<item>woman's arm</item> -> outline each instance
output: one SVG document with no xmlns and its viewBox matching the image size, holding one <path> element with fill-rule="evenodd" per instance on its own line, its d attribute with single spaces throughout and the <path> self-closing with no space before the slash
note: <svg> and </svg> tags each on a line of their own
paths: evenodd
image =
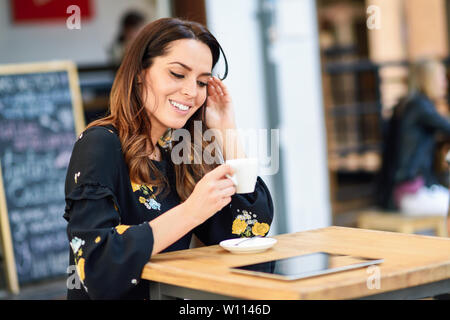
<svg viewBox="0 0 450 320">
<path fill-rule="evenodd" d="M 91 186 L 85 185 L 76 193 L 70 193 L 65 216 L 68 221 L 67 233 L 77 273 L 83 285 L 84 289 L 91 299 L 119 299 L 127 295 L 140 281 L 143 266 L 149 261 L 153 244 L 153 235 L 152 230 L 147 223 L 136 225 L 126 225 L 121 223 L 121 219 L 112 192 L 107 188 L 99 186 Z M 70 288 L 75 291 L 79 288 Z"/>
<path fill-rule="evenodd" d="M 274 209 L 272 199 L 269 191 L 262 179 L 258 177 L 254 192 L 247 194 L 234 194 L 230 203 L 206 221 L 194 229 L 194 233 L 203 244 L 208 245 L 218 244 L 221 241 L 227 239 L 241 237 L 266 236 L 268 232 L 273 219 Z"/>
<path fill-rule="evenodd" d="M 192 193 L 186 201 L 153 220 L 149 224 L 153 231 L 154 241 L 152 255 L 160 252 L 179 239 L 188 232 L 204 222 L 231 202 L 231 197 L 235 192 L 235 188 L 231 180 L 225 177 L 234 173 L 232 168 L 226 165 L 222 165 L 207 173 L 197 184 Z"/>
<path fill-rule="evenodd" d="M 196 221 L 194 213 L 190 212 L 185 203 L 182 203 L 149 222 L 150 227 L 153 231 L 154 240 L 153 245 L 152 256 L 162 251 L 181 238 L 198 225 L 199 221 Z"/>
<path fill-rule="evenodd" d="M 117 197 L 117 186 L 121 184 L 120 175 L 122 157 L 119 139 L 113 131 L 103 127 L 93 127 L 85 131 L 80 137 L 75 144 L 67 172 L 65 187 L 65 196 L 66 204 L 64 217 L 67 222 L 67 234 L 71 249 L 71 263 L 75 263 L 77 272 L 86 293 L 93 299 L 115 299 L 123 297 L 129 293 L 138 285 L 143 267 L 150 258 L 153 245 L 153 233 L 147 222 L 137 225 L 130 225 L 123 222 L 127 220 Z M 78 288 L 72 288 L 69 294 L 74 294 Z"/>
<path fill-rule="evenodd" d="M 117 200 L 115 186 L 121 182 L 117 170 L 121 156 L 120 144 L 115 134 L 104 128 L 94 128 L 85 132 L 75 145 L 69 166 L 66 181 L 66 205 L 64 217 L 68 221 L 67 232 L 77 272 L 85 290 L 91 298 L 105 298 L 116 299 L 124 296 L 139 283 L 143 266 L 148 262 L 151 256 L 169 246 L 230 202 L 235 189 L 231 181 L 224 176 L 233 173 L 232 167 L 223 165 L 211 171 L 199 181 L 190 197 L 182 204 L 166 212 L 151 222 L 144 222 L 138 225 L 123 224 L 126 213 Z"/>
<path fill-rule="evenodd" d="M 450 121 L 439 114 L 436 109 L 431 103 L 430 101 L 422 101 L 418 105 L 418 115 L 417 119 L 426 128 L 440 132 L 450 137 Z"/>
</svg>

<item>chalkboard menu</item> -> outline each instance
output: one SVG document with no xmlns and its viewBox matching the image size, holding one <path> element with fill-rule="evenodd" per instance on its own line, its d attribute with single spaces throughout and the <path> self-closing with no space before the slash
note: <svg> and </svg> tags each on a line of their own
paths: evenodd
<svg viewBox="0 0 450 320">
<path fill-rule="evenodd" d="M 1 165 L 0 198 L 1 203 L 0 212 L 2 216 L 1 225 L 3 248 L 10 287 L 11 291 L 18 291 L 17 285 L 67 273 L 69 248 L 66 232 L 66 222 L 62 217 L 65 205 L 64 194 L 65 177 L 73 146 L 77 136 L 84 127 L 76 66 L 69 62 L 53 62 L 34 64 L 0 66 L 0 161 Z"/>
</svg>

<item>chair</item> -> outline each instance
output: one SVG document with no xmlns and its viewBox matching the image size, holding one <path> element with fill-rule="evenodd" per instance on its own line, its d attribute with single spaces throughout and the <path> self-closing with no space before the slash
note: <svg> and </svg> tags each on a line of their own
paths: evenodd
<svg viewBox="0 0 450 320">
<path fill-rule="evenodd" d="M 357 219 L 357 225 L 359 228 L 398 232 L 403 233 L 415 233 L 426 230 L 433 230 L 435 235 L 441 237 L 447 237 L 446 219 L 442 216 L 416 216 L 418 217 L 406 216 L 397 212 L 391 212 L 372 210 L 360 212 L 360 213 Z"/>
</svg>

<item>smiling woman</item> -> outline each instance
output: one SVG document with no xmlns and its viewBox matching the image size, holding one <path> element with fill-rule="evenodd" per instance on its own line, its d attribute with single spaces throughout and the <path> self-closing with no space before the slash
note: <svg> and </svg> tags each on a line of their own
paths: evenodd
<svg viewBox="0 0 450 320">
<path fill-rule="evenodd" d="M 195 138 L 210 128 L 221 132 L 235 128 L 234 111 L 230 95 L 222 81 L 211 74 L 220 56 L 221 47 L 212 34 L 203 26 L 198 23 L 171 18 L 165 18 L 153 22 L 142 29 L 126 52 L 111 91 L 109 115 L 90 124 L 76 142 L 68 169 L 65 188 L 66 206 L 64 217 L 68 222 L 67 233 L 71 244 L 70 263 L 75 266 L 82 287 L 68 288 L 68 299 L 93 299 L 97 298 L 124 299 L 149 299 L 148 281 L 140 279 L 143 267 L 153 255 L 162 252 L 189 248 L 192 235 L 196 235 L 205 245 L 217 244 L 225 239 L 253 234 L 237 235 L 232 224 L 243 209 L 252 212 L 254 220 L 266 227 L 257 229 L 258 236 L 267 234 L 273 215 L 273 206 L 270 194 L 262 179 L 258 177 L 253 193 L 237 194 L 232 181 L 226 177 L 233 175 L 233 169 L 227 165 L 185 162 L 173 163 L 171 153 L 177 145 L 187 141 L 172 141 L 170 132 L 175 129 L 186 129 L 190 134 L 188 145 L 192 154 L 202 154 L 209 143 Z M 245 157 L 237 138 L 217 143 L 225 160 L 235 156 Z M 233 155 L 223 152 L 230 144 L 239 151 Z"/>
<path fill-rule="evenodd" d="M 168 46 L 166 55 L 155 58 L 152 67 L 148 69 L 144 72 L 144 82 L 146 85 L 144 92 L 144 104 L 147 110 L 151 120 L 153 132 L 155 137 L 161 137 L 168 128 L 178 129 L 183 127 L 191 116 L 205 103 L 207 94 L 207 84 L 211 75 L 210 71 L 212 68 L 212 56 L 209 47 L 205 44 L 197 40 L 189 39 L 182 39 L 174 41 Z M 178 62 L 180 60 L 184 61 L 184 63 Z"/>
<path fill-rule="evenodd" d="M 166 130 L 184 128 L 189 130 L 191 137 L 194 137 L 194 121 L 203 122 L 202 133 L 208 129 L 208 125 L 229 127 L 235 124 L 225 118 L 223 124 L 217 124 L 218 121 L 207 121 L 206 105 L 216 101 L 206 101 L 207 89 L 204 84 L 208 84 L 212 69 L 218 62 L 222 48 L 213 35 L 203 25 L 193 22 L 167 18 L 158 20 L 144 27 L 130 46 L 119 69 L 112 88 L 110 105 L 111 111 L 110 116 L 93 123 L 89 127 L 112 124 L 118 131 L 132 180 L 140 183 L 151 180 L 151 184 L 161 187 L 168 182 L 148 158 L 159 160 L 161 156 L 156 143 Z M 199 165 L 194 167 L 181 165 L 177 169 L 177 188 L 183 201 L 192 191 L 196 181 L 216 166 Z M 215 81 L 209 81 L 210 95 L 214 93 Z M 192 154 L 196 152 L 194 140 L 190 142 Z M 224 55 L 225 63 L 225 78 L 228 72 L 228 65 Z M 213 112 L 221 107 L 211 106 Z M 204 142 L 200 147 L 204 149 L 208 145 Z M 235 116 L 230 112 L 229 118 Z M 147 140 L 150 134 L 151 141 Z M 163 188 L 158 188 L 158 193 Z M 218 118 L 214 116 L 208 118 Z M 151 177 L 150 172 L 154 173 Z"/>
</svg>

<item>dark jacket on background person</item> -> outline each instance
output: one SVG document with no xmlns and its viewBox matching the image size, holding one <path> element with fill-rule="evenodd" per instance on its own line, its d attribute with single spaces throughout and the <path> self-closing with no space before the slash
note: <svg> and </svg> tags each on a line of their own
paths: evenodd
<svg viewBox="0 0 450 320">
<path fill-rule="evenodd" d="M 396 185 L 400 183 L 413 180 L 418 177 L 422 176 L 427 187 L 438 183 L 433 167 L 434 152 L 436 143 L 435 138 L 435 133 L 442 133 L 450 137 L 450 122 L 439 114 L 431 101 L 423 94 L 417 93 L 402 99 L 394 108 L 394 113 L 386 125 L 383 142 L 383 162 L 379 181 L 378 200 L 380 206 L 388 210 L 396 210 L 393 197 L 393 192 Z"/>
</svg>

